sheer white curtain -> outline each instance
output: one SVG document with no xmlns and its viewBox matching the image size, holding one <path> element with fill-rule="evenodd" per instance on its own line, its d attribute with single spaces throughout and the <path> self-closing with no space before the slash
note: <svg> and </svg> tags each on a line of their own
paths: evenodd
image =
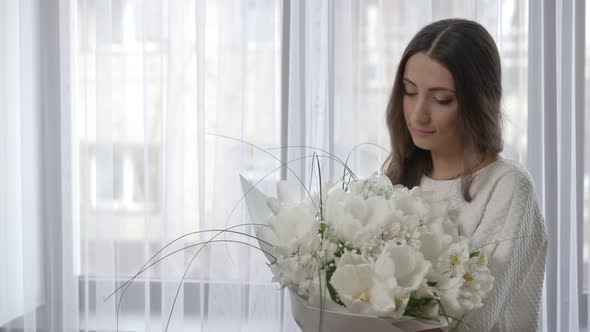
<svg viewBox="0 0 590 332">
<path fill-rule="evenodd" d="M 0 270 L 0 331 L 73 331 L 90 330 L 113 331 L 117 328 L 115 299 L 103 300 L 167 243 L 188 232 L 236 225 L 250 221 L 242 204 L 229 216 L 241 196 L 239 172 L 256 181 L 280 166 L 267 152 L 286 162 L 314 152 L 301 146 L 311 146 L 333 152 L 343 159 L 358 143 L 369 142 L 353 152 L 350 166 L 363 176 L 380 167 L 389 147 L 384 112 L 396 67 L 407 41 L 425 24 L 445 17 L 461 17 L 477 20 L 489 30 L 499 46 L 503 68 L 506 156 L 523 162 L 533 175 L 543 206 L 551 239 L 543 320 L 546 331 L 574 331 L 587 324 L 588 308 L 582 270 L 583 182 L 590 174 L 582 152 L 590 148 L 588 125 L 584 126 L 584 2 L 580 0 L 544 1 L 366 1 L 62 0 L 8 0 L 0 3 L 1 62 L 0 165 L 0 256 L 7 268 Z M 139 276 L 126 293 L 120 309 L 119 330 L 163 331 L 175 306 L 168 331 L 298 331 L 290 315 L 288 296 L 273 283 L 262 254 L 239 243 L 210 245 L 189 265 L 198 248 L 193 247 L 169 257 Z M 280 178 L 294 179 L 293 173 L 278 169 L 261 183 L 263 191 L 274 193 L 273 182 Z M 310 158 L 291 164 L 292 170 L 306 182 L 310 182 Z M 173 245 L 166 253 L 212 237 L 210 233 L 189 236 Z M 322 158 L 322 175 L 333 178 L 342 172 L 337 162 Z M 175 303 L 177 287 L 188 266 L 188 272 Z M 233 140 L 247 140 L 264 150 Z M 227 235 L 226 239 L 241 240 L 245 238 Z M 250 233 L 249 226 L 236 228 Z"/>
<path fill-rule="evenodd" d="M 3 262 L 0 271 L 0 330 L 34 331 L 38 327 L 60 326 L 56 330 L 72 325 L 63 322 L 77 319 L 76 307 L 74 276 L 70 267 L 73 240 L 69 231 L 73 227 L 62 216 L 62 210 L 71 203 L 64 201 L 66 194 L 60 180 L 62 173 L 68 170 L 61 167 L 60 129 L 61 125 L 60 102 L 60 45 L 58 20 L 60 8 L 57 1 L 24 0 L 20 1 L 2 1 L 0 5 L 0 73 L 0 160 L 0 250 Z"/>
<path fill-rule="evenodd" d="M 112 299 L 106 302 L 102 300 L 124 280 L 134 274 L 160 247 L 186 233 L 206 229 L 217 229 L 248 222 L 243 205 L 229 215 L 241 196 L 239 172 L 257 179 L 277 166 L 278 162 L 247 144 L 208 133 L 230 136 L 266 148 L 280 145 L 280 98 L 281 3 L 277 1 L 85 1 L 71 1 L 74 22 L 67 37 L 72 41 L 72 113 L 73 161 L 78 163 L 71 178 L 79 201 L 79 214 L 74 215 L 74 225 L 80 225 L 79 234 L 80 328 L 111 330 L 116 329 L 116 304 Z M 167 258 L 141 276 L 126 294 L 120 311 L 119 326 L 120 330 L 219 331 L 275 331 L 285 324 L 284 295 L 273 282 L 260 253 L 243 245 L 231 244 L 212 244 L 193 261 L 198 248 L 191 248 Z M 169 248 L 165 253 L 208 239 L 213 233 L 188 236 Z M 281 173 L 274 173 L 267 181 L 277 180 Z M 168 317 L 173 308 L 174 312 L 168 326 Z M 249 226 L 235 229 L 248 232 Z M 185 281 L 178 289 L 185 271 Z"/>
<path fill-rule="evenodd" d="M 26 312 L 34 311 L 44 300 L 41 290 L 40 239 L 39 226 L 42 219 L 41 176 L 39 168 L 41 150 L 40 131 L 41 125 L 39 91 L 38 83 L 41 77 L 37 55 L 39 51 L 38 9 L 31 6 L 33 2 L 10 2 L 2 1 L 0 5 L 0 38 L 1 42 L 0 61 L 0 152 L 0 258 L 3 264 L 0 280 L 0 326 Z"/>
<path fill-rule="evenodd" d="M 529 148 L 528 167 L 534 178 L 545 216 L 550 238 L 546 271 L 544 322 L 545 331 L 573 331 L 583 328 L 588 329 L 588 282 L 590 274 L 583 275 L 583 266 L 588 264 L 587 250 L 589 238 L 584 239 L 584 217 L 588 229 L 588 211 L 589 197 L 584 198 L 584 186 L 587 194 L 590 171 L 589 163 L 584 161 L 584 152 L 588 154 L 590 127 L 584 119 L 590 116 L 588 108 L 584 106 L 585 90 L 589 75 L 585 73 L 585 55 L 588 51 L 585 34 L 587 13 L 584 0 L 531 2 L 531 38 L 529 43 L 531 53 L 537 55 L 529 57 L 530 73 L 528 126 L 533 130 L 528 130 Z"/>
<path fill-rule="evenodd" d="M 183 234 L 197 230 L 222 228 L 250 221 L 242 204 L 229 216 L 241 196 L 239 173 L 258 179 L 280 165 L 274 158 L 246 144 L 209 133 L 245 140 L 263 149 L 280 146 L 280 92 L 282 3 L 278 1 L 74 1 L 3 1 L 2 6 L 2 71 L 11 69 L 2 81 L 2 186 L 9 189 L 2 191 L 2 252 L 9 267 L 1 272 L 2 290 L 0 330 L 42 329 L 48 331 L 115 330 L 117 303 L 104 298 L 141 267 L 159 248 Z M 214 244 L 202 252 L 190 267 L 175 303 L 176 289 L 197 248 L 193 247 L 169 257 L 140 276 L 126 294 L 120 309 L 119 330 L 160 331 L 167 326 L 169 312 L 174 308 L 168 331 L 270 331 L 294 329 L 286 304 L 288 300 L 272 280 L 263 255 L 244 245 L 232 243 L 226 245 Z M 165 253 L 211 238 L 211 233 L 190 236 L 178 242 Z M 44 273 L 34 271 L 33 253 L 43 250 Z M 268 188 L 281 174 L 275 171 L 262 186 Z M 34 237 L 33 225 L 43 225 L 44 231 Z M 37 203 L 49 212 L 38 217 Z M 42 95 L 31 95 L 39 85 L 44 88 Z M 44 287 L 35 293 L 35 281 L 42 282 Z M 30 72 L 40 66 L 37 80 Z M 37 202 L 34 195 L 44 195 L 44 202 Z M 235 229 L 250 232 L 249 226 Z M 226 237 L 246 241 L 245 237 Z M 37 301 L 35 294 L 46 296 Z"/>
</svg>

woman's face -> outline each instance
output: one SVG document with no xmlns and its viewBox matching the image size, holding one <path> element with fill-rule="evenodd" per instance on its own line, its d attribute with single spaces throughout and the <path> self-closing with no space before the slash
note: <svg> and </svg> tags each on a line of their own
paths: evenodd
<svg viewBox="0 0 590 332">
<path fill-rule="evenodd" d="M 461 149 L 461 141 L 458 114 L 458 106 L 454 81 L 451 73 L 443 66 L 423 53 L 416 53 L 407 60 L 403 81 L 404 92 L 403 101 L 403 110 L 406 123 L 415 145 L 422 149 L 437 153 L 455 153 Z"/>
</svg>

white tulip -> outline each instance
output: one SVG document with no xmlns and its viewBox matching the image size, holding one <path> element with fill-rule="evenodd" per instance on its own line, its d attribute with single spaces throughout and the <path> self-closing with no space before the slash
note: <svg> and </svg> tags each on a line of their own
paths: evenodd
<svg viewBox="0 0 590 332">
<path fill-rule="evenodd" d="M 415 248 L 407 245 L 397 245 L 392 242 L 388 242 L 380 255 L 377 259 L 375 264 L 377 274 L 384 279 L 391 278 L 396 280 L 397 285 L 410 291 L 415 290 L 420 286 L 431 268 L 431 263 L 425 259 L 422 253 Z"/>
<path fill-rule="evenodd" d="M 315 216 L 307 209 L 287 205 L 282 207 L 276 216 L 271 216 L 269 223 L 274 236 L 270 236 L 270 242 L 275 246 L 275 250 L 280 254 L 287 256 L 297 253 L 305 254 L 313 251 L 319 247 L 320 241 L 318 237 L 319 223 L 315 220 Z M 261 234 L 268 234 L 267 231 Z"/>
<path fill-rule="evenodd" d="M 396 310 L 396 303 L 395 298 L 391 296 L 397 286 L 394 282 L 387 285 L 376 275 L 373 263 L 364 258 L 363 256 L 347 252 L 340 259 L 338 266 L 331 279 L 331 283 L 338 293 L 341 300 L 346 306 L 350 310 L 355 313 L 363 314 L 373 316 L 388 316 Z"/>
</svg>

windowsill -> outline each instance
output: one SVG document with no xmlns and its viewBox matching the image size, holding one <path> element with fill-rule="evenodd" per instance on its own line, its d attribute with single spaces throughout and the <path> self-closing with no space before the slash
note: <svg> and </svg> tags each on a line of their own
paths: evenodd
<svg viewBox="0 0 590 332">
<path fill-rule="evenodd" d="M 258 320 L 248 317 L 250 303 L 246 300 L 241 303 L 244 307 L 240 317 L 206 315 L 206 319 L 202 321 L 203 312 L 208 306 L 201 306 L 202 300 L 207 301 L 210 289 L 222 287 L 229 287 L 229 292 L 237 294 L 248 294 L 248 290 L 259 288 L 268 291 L 280 292 L 281 298 L 285 293 L 276 282 L 242 282 L 198 280 L 188 280 L 183 283 L 184 300 L 181 307 L 177 301 L 169 331 L 174 331 L 181 328 L 194 326 L 205 327 L 207 331 L 226 331 L 233 330 L 232 326 L 239 326 L 248 331 L 269 331 L 276 327 L 276 320 Z M 168 293 L 166 300 L 166 312 L 162 313 L 162 282 L 158 280 L 136 280 L 126 293 L 119 319 L 119 331 L 144 331 L 148 329 L 159 331 L 165 326 L 178 282 L 177 280 L 171 281 L 166 286 Z M 102 299 L 97 299 L 96 292 L 91 292 L 87 298 L 85 292 L 87 282 L 89 290 L 102 289 L 112 289 L 112 280 L 104 280 L 104 286 L 100 284 L 102 280 L 79 278 L 79 291 L 80 330 L 93 330 L 108 331 L 116 327 L 116 316 L 110 313 L 115 304 L 113 297 L 106 302 L 108 314 L 104 317 L 98 318 L 96 306 L 103 303 Z M 173 327 L 174 317 L 182 317 L 180 326 Z M 146 286 L 149 287 L 149 302 L 144 301 L 146 293 Z M 118 285 L 122 284 L 124 280 L 117 280 Z M 104 298 L 106 294 L 98 296 Z M 187 301 L 190 297 L 193 301 Z"/>
<path fill-rule="evenodd" d="M 186 316 L 182 317 L 182 323 L 175 323 L 174 315 L 167 331 L 174 331 L 187 329 L 192 330 L 219 331 L 230 331 L 235 330 L 231 327 L 238 327 L 246 331 L 271 331 L 277 327 L 268 321 L 254 321 L 250 320 L 246 321 L 234 319 L 234 320 L 226 318 L 221 319 L 208 319 L 204 321 L 194 317 Z M 167 316 L 163 318 L 160 316 L 152 315 L 148 317 L 144 315 L 125 315 L 125 317 L 121 317 L 119 321 L 119 332 L 138 332 L 151 330 L 152 331 L 164 331 L 164 327 L 167 321 Z M 93 331 L 94 326 L 115 325 L 114 321 L 108 324 L 101 324 L 95 320 L 91 320 L 86 324 L 80 324 L 80 331 Z M 100 332 L 108 331 L 101 328 Z M 112 332 L 116 332 L 114 326 Z"/>
<path fill-rule="evenodd" d="M 161 330 L 167 320 L 167 316 L 162 319 L 161 301 L 162 285 L 161 281 L 145 280 L 137 280 L 127 293 L 128 297 L 119 318 L 119 332 L 145 331 L 149 328 L 156 331 Z M 247 326 L 246 330 L 258 331 L 259 330 L 272 330 L 272 321 L 246 319 L 247 317 L 234 318 L 230 317 L 209 317 L 205 320 L 200 320 L 201 314 L 200 301 L 184 301 L 183 306 L 182 327 L 205 327 L 209 330 L 214 331 L 228 330 L 228 326 Z M 80 331 L 87 331 L 94 332 L 97 326 L 102 327 L 97 330 L 115 332 L 116 320 L 114 315 L 109 315 L 101 319 L 97 318 L 96 311 L 96 303 L 103 303 L 102 299 L 97 301 L 94 291 L 87 299 L 85 295 L 85 282 L 88 282 L 88 289 L 94 290 L 101 280 L 91 279 L 86 280 L 79 278 L 79 291 Z M 190 280 L 184 282 L 184 296 L 199 299 L 202 291 L 206 292 L 209 287 L 224 285 L 234 287 L 236 292 L 253 287 L 273 288 L 282 293 L 277 283 L 225 282 L 200 281 Z M 586 289 L 580 297 L 580 331 L 589 332 L 584 313 L 588 312 L 588 301 L 590 294 Z M 147 313 L 146 306 L 143 300 L 145 292 L 146 282 L 149 282 L 150 309 Z M 43 319 L 42 308 L 37 308 L 37 326 L 46 326 L 41 320 Z M 21 317 L 11 322 L 13 326 L 23 326 L 22 322 L 23 318 Z M 11 328 L 10 332 L 22 332 L 25 330 L 18 328 Z M 85 305 L 89 306 L 89 315 L 85 314 Z M 141 301 L 129 301 L 134 297 L 141 299 Z M 104 280 L 105 284 L 111 284 L 113 280 Z M 45 332 L 44 328 L 40 327 L 36 332 Z M 0 332 L 5 332 L 6 328 L 0 327 Z M 171 286 L 176 286 L 178 282 L 171 282 Z M 174 331 L 174 325 L 171 325 L 169 331 Z M 248 307 L 243 311 L 248 313 Z M 117 283 L 123 283 L 119 279 Z"/>
<path fill-rule="evenodd" d="M 203 311 L 208 306 L 201 307 L 201 298 L 207 301 L 209 290 L 230 287 L 226 291 L 237 294 L 248 294 L 247 290 L 254 291 L 258 288 L 267 292 L 272 291 L 279 292 L 278 296 L 283 297 L 285 293 L 278 284 L 270 282 L 248 282 L 206 281 L 189 280 L 184 282 L 183 292 L 185 301 L 181 305 L 177 303 L 169 331 L 174 331 L 182 329 L 177 325 L 173 325 L 175 317 L 181 317 L 182 327 L 205 327 L 207 331 L 232 331 L 239 327 L 246 331 L 272 331 L 276 326 L 276 316 L 268 320 L 252 318 L 248 316 L 250 303 L 247 299 L 248 295 L 244 295 L 242 315 L 237 317 L 233 316 L 207 315 L 206 319 L 202 321 Z M 162 331 L 168 318 L 168 308 L 162 313 L 162 282 L 157 280 L 136 280 L 126 293 L 119 319 L 119 332 L 145 331 L 149 328 L 153 331 Z M 114 297 L 105 302 L 103 301 L 107 294 L 96 295 L 96 290 L 111 290 L 113 280 L 98 280 L 94 278 L 78 278 L 79 294 L 79 327 L 80 331 L 92 332 L 96 331 L 107 332 L 116 332 L 116 316 L 111 312 L 115 306 Z M 39 306 L 35 315 L 37 332 L 46 332 L 47 323 L 51 318 L 47 316 L 47 309 Z M 10 322 L 10 332 L 25 332 L 21 327 L 25 325 L 22 316 Z M 166 286 L 170 297 L 166 299 L 166 309 L 171 305 L 178 281 L 172 281 Z M 146 290 L 146 282 L 149 288 L 149 302 L 144 301 Z M 105 304 L 106 308 L 96 310 L 97 306 Z M 0 332 L 8 331 L 7 327 L 0 327 Z M 120 285 L 126 280 L 115 280 Z M 87 297 L 85 293 L 86 289 L 90 290 Z M 188 302 L 188 298 L 196 299 Z"/>
</svg>

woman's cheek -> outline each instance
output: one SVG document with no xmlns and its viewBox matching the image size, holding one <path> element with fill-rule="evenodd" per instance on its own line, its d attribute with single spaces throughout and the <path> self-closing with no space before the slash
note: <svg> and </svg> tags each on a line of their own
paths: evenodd
<svg viewBox="0 0 590 332">
<path fill-rule="evenodd" d="M 434 120 L 434 124 L 441 137 L 446 139 L 458 135 L 458 118 L 455 110 L 448 110 L 440 109 L 435 112 L 436 116 L 433 120 Z"/>
<path fill-rule="evenodd" d="M 457 108 L 441 107 L 436 113 L 439 126 L 443 127 L 450 130 L 454 130 L 457 128 L 458 118 Z"/>
</svg>

